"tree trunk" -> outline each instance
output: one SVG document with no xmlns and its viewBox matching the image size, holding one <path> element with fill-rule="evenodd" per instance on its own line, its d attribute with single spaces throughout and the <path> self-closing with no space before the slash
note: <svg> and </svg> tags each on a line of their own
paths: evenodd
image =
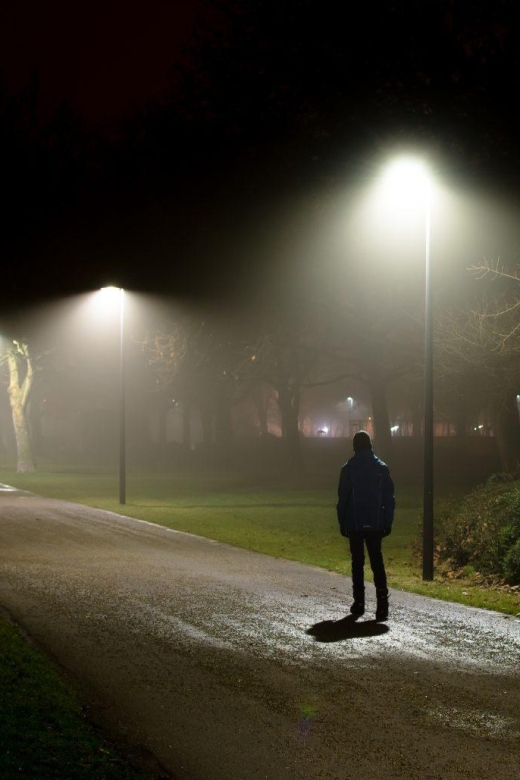
<svg viewBox="0 0 520 780">
<path fill-rule="evenodd" d="M 16 442 L 17 450 L 17 472 L 32 472 L 35 470 L 31 444 L 30 439 L 27 422 L 24 411 L 17 400 L 12 400 L 11 405 Z"/>
<path fill-rule="evenodd" d="M 293 389 L 286 387 L 279 387 L 278 396 L 278 401 L 282 419 L 282 435 L 285 440 L 289 468 L 297 473 L 301 473 L 303 469 L 303 463 L 301 441 L 301 437 L 299 427 L 299 393 Z"/>
<path fill-rule="evenodd" d="M 10 378 L 8 390 L 17 449 L 17 472 L 35 472 L 34 460 L 26 414 L 26 410 L 33 382 L 33 372 L 26 348 L 22 345 L 26 352 L 20 352 L 13 350 L 8 350 L 7 357 Z M 24 378 L 21 382 L 19 362 L 22 356 L 26 360 L 27 368 Z"/>
<path fill-rule="evenodd" d="M 374 447 L 378 455 L 384 460 L 391 459 L 392 451 L 392 439 L 391 434 L 385 383 L 383 378 L 379 374 L 374 372 L 369 377 L 369 381 L 371 397 L 374 429 Z"/>
<path fill-rule="evenodd" d="M 259 384 L 255 384 L 252 389 L 253 402 L 256 408 L 260 431 L 261 436 L 264 437 L 268 435 L 267 406 L 264 395 L 264 390 L 263 386 Z"/>
<path fill-rule="evenodd" d="M 211 408 L 209 404 L 205 403 L 206 404 L 201 404 L 200 408 L 202 428 L 202 432 L 203 444 L 206 451 L 209 451 L 213 444 L 213 417 Z"/>
<path fill-rule="evenodd" d="M 218 448 L 223 448 L 229 450 L 233 441 L 233 428 L 231 410 L 232 404 L 228 386 L 222 382 L 215 390 L 215 442 Z"/>
<path fill-rule="evenodd" d="M 468 416 L 465 403 L 464 402 L 464 398 L 459 398 L 456 406 L 455 413 L 455 423 L 456 437 L 459 442 L 466 440 L 466 433 Z"/>
<path fill-rule="evenodd" d="M 520 423 L 515 393 L 511 393 L 507 397 L 495 412 L 495 434 L 503 472 L 512 473 L 518 470 L 520 459 Z"/>
<path fill-rule="evenodd" d="M 185 449 L 190 450 L 191 448 L 191 403 L 187 400 L 185 400 L 182 405 L 182 445 Z"/>
</svg>

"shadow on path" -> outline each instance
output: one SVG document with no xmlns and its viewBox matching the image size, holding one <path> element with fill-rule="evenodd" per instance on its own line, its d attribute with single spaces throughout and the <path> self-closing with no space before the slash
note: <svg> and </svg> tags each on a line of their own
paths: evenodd
<svg viewBox="0 0 520 780">
<path fill-rule="evenodd" d="M 390 630 L 388 626 L 373 619 L 359 622 L 357 617 L 353 615 L 349 615 L 337 621 L 326 620 L 315 624 L 305 631 L 307 634 L 314 637 L 315 641 L 326 643 L 335 642 L 355 638 L 368 638 L 378 636 L 386 633 Z"/>
</svg>

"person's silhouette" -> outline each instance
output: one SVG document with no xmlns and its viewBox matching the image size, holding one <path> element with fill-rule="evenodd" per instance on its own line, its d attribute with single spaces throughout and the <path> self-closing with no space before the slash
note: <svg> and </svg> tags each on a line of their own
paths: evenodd
<svg viewBox="0 0 520 780">
<path fill-rule="evenodd" d="M 370 435 L 365 431 L 358 431 L 353 438 L 354 455 L 341 469 L 338 491 L 337 514 L 341 534 L 349 539 L 352 564 L 353 595 L 354 601 L 350 609 L 353 615 L 360 616 L 364 614 L 365 608 L 364 565 L 365 560 L 364 549 L 366 545 L 373 574 L 377 600 L 376 620 L 386 620 L 388 616 L 388 593 L 386 573 L 382 553 L 382 538 L 390 534 L 392 527 L 395 507 L 394 486 L 388 466 L 374 454 Z"/>
</svg>

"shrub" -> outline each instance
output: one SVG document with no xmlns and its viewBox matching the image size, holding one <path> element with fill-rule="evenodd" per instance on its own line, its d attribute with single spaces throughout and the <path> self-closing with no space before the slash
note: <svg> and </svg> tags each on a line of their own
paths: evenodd
<svg viewBox="0 0 520 780">
<path fill-rule="evenodd" d="M 458 568 L 471 567 L 485 575 L 494 575 L 505 579 L 512 584 L 520 583 L 520 482 L 516 480 L 490 479 L 487 484 L 476 489 L 457 504 L 441 508 L 438 536 L 438 547 L 440 558 L 449 561 Z"/>
<path fill-rule="evenodd" d="M 512 584 L 520 584 L 520 539 L 517 539 L 516 543 L 509 549 L 504 558 L 503 570 L 506 581 Z"/>
</svg>

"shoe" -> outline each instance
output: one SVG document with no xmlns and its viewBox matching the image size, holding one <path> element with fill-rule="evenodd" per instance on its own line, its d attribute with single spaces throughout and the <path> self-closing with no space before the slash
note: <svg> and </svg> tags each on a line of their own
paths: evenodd
<svg viewBox="0 0 520 780">
<path fill-rule="evenodd" d="M 377 621 L 387 621 L 388 617 L 389 610 L 388 597 L 381 597 L 377 599 L 376 618 Z"/>
<path fill-rule="evenodd" d="M 351 614 L 355 615 L 356 616 L 361 616 L 363 615 L 365 611 L 365 607 L 364 602 L 357 600 L 355 600 L 351 606 L 350 609 Z"/>
</svg>

